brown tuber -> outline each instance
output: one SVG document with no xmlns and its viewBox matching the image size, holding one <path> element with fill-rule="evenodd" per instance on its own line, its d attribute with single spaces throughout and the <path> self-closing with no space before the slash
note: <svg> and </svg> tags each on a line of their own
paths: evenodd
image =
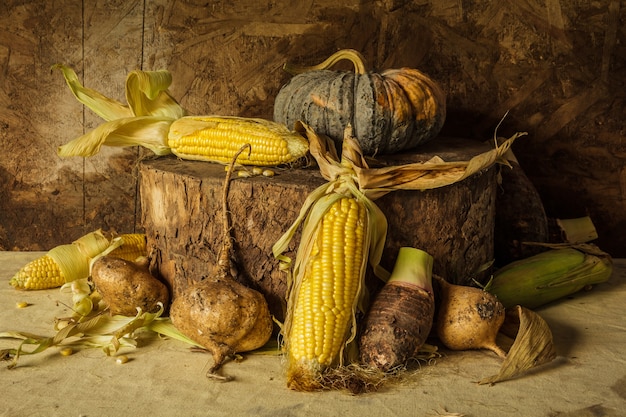
<svg viewBox="0 0 626 417">
<path fill-rule="evenodd" d="M 230 234 L 231 228 L 228 213 L 227 199 L 234 162 L 242 151 L 250 145 L 244 145 L 235 156 L 228 169 L 223 192 L 223 244 L 218 262 L 218 271 L 216 276 L 206 278 L 189 286 L 173 300 L 170 311 L 170 317 L 175 327 L 181 332 L 205 348 L 212 354 L 214 363 L 207 373 L 208 377 L 226 380 L 231 379 L 217 374 L 226 359 L 238 353 L 258 349 L 267 343 L 273 331 L 273 322 L 266 300 L 261 293 L 240 283 L 233 274 L 236 269 L 233 259 L 233 246 Z"/>
<path fill-rule="evenodd" d="M 146 258 L 141 258 L 136 262 L 130 261 L 112 256 L 106 255 L 95 260 L 92 266 L 91 277 L 96 288 L 112 315 L 136 316 L 138 308 L 146 312 L 155 312 L 159 309 L 158 302 L 166 308 L 169 303 L 169 292 L 166 286 L 149 272 Z"/>
<path fill-rule="evenodd" d="M 365 318 L 362 332 L 359 342 L 361 364 L 366 366 L 376 368 L 386 372 L 406 366 L 409 361 L 416 358 L 420 349 L 424 344 L 431 330 L 435 308 L 432 284 L 432 256 L 425 252 L 415 248 L 401 247 L 393 271 L 387 283 L 376 296 Z"/>
<path fill-rule="evenodd" d="M 441 277 L 435 276 L 436 282 L 440 285 L 441 299 L 435 325 L 438 338 L 448 349 L 455 350 L 486 349 L 491 350 L 501 357 L 505 357 L 506 353 L 496 344 L 496 337 L 505 319 L 505 309 L 495 296 L 479 288 L 450 284 Z"/>
</svg>

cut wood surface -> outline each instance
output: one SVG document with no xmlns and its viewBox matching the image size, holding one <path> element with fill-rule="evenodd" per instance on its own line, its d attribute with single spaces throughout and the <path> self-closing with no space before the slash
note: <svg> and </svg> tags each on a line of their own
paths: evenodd
<svg viewBox="0 0 626 417">
<path fill-rule="evenodd" d="M 221 199 L 225 173 L 224 166 L 205 162 L 183 161 L 171 157 L 142 161 L 140 168 L 140 188 L 143 224 L 148 238 L 148 250 L 153 259 L 153 266 L 172 288 L 174 296 L 190 283 L 214 273 L 222 242 Z M 400 246 L 418 247 L 434 256 L 434 272 L 453 282 L 469 284 L 474 277 L 480 280 L 483 275 L 475 275 L 482 265 L 493 258 L 496 171 L 494 166 L 461 182 L 437 189 L 422 191 L 395 191 L 375 201 L 389 220 L 389 228 L 382 265 L 390 271 Z M 272 254 L 272 246 L 295 220 L 308 193 L 325 182 L 316 168 L 293 168 L 284 170 L 275 170 L 276 176 L 269 178 L 262 176 L 234 179 L 231 185 L 229 203 L 236 252 L 241 270 L 249 279 L 248 283 L 266 295 L 273 314 L 282 317 L 281 301 L 284 297 L 287 277 Z M 465 160 L 487 149 L 485 145 L 466 140 L 444 139 L 428 148 L 431 153 L 407 154 L 393 158 L 393 163 L 423 161 L 436 154 L 451 160 Z M 299 238 L 298 231 L 287 255 L 294 258 Z M 379 284 L 371 276 L 373 285 Z"/>
</svg>

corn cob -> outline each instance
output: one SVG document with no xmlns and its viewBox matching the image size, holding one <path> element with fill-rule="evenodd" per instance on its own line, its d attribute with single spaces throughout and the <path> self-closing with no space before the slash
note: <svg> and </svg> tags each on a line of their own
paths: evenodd
<svg viewBox="0 0 626 417">
<path fill-rule="evenodd" d="M 119 236 L 122 240 L 121 245 L 112 251 L 109 255 L 130 261 L 134 261 L 138 258 L 147 255 L 146 248 L 146 238 L 145 234 L 134 233 L 136 234 L 123 234 Z"/>
<path fill-rule="evenodd" d="M 60 245 L 52 249 L 42 256 L 30 262 L 21 268 L 10 280 L 10 284 L 17 289 L 28 290 L 48 289 L 59 287 L 68 282 L 89 277 L 89 264 L 90 260 L 110 247 L 112 241 L 100 231 L 95 231 L 82 237 L 70 244 Z M 119 256 L 133 261 L 139 256 L 145 256 L 146 249 L 145 236 L 140 234 L 121 235 L 122 243 L 112 252 Z"/>
<path fill-rule="evenodd" d="M 65 283 L 65 276 L 53 258 L 46 254 L 30 262 L 23 267 L 10 279 L 10 284 L 16 288 L 28 290 L 45 289 L 59 287 Z"/>
<path fill-rule="evenodd" d="M 303 157 L 308 151 L 308 142 L 303 136 L 296 132 L 290 131 L 284 126 L 268 120 L 236 117 L 214 116 L 198 117 L 187 116 L 172 122 L 168 136 L 168 145 L 173 153 L 183 159 L 199 160 L 223 163 L 227 163 L 231 161 L 237 151 L 245 144 L 251 144 L 250 153 L 242 153 L 236 162 L 247 165 L 270 166 L 292 163 Z"/>
<path fill-rule="evenodd" d="M 292 293 L 289 302 L 285 336 L 289 362 L 287 381 L 290 388 L 298 390 L 311 390 L 319 388 L 317 378 L 325 368 L 343 364 L 343 348 L 354 339 L 355 320 L 354 316 L 362 288 L 362 280 L 367 259 L 367 246 L 369 242 L 367 238 L 368 218 L 366 206 L 360 201 L 351 197 L 341 197 L 332 203 L 319 222 L 313 235 L 308 253 L 300 254 L 306 259 L 302 275 Z"/>
<path fill-rule="evenodd" d="M 612 261 L 609 255 L 601 251 L 591 244 L 581 244 L 570 247 L 551 249 L 537 255 L 513 262 L 495 272 L 491 281 L 487 286 L 486 290 L 496 295 L 506 309 L 518 305 L 531 309 L 575 293 L 590 285 L 606 282 L 612 274 Z"/>
</svg>

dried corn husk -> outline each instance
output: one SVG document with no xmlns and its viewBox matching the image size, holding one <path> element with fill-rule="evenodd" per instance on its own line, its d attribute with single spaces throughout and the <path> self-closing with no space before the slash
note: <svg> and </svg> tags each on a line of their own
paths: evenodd
<svg viewBox="0 0 626 417">
<path fill-rule="evenodd" d="M 564 242 L 574 244 L 590 242 L 598 238 L 598 234 L 592 219 L 588 216 L 578 218 L 562 219 L 555 219 L 554 221 L 558 230 L 560 239 Z"/>
<path fill-rule="evenodd" d="M 57 264 L 65 277 L 67 282 L 87 277 L 89 274 L 89 260 L 103 251 L 110 245 L 110 240 L 99 230 L 86 234 L 70 244 L 64 245 L 60 245 L 51 249 L 48 254 Z"/>
<path fill-rule="evenodd" d="M 162 317 L 163 311 L 163 306 L 159 305 L 159 310 L 154 313 L 144 312 L 139 310 L 134 317 L 118 315 L 112 315 L 91 311 L 79 320 L 72 317 L 65 319 L 56 319 L 55 336 L 44 336 L 22 331 L 0 331 L 0 338 L 22 340 L 18 348 L 6 349 L 0 349 L 0 360 L 10 360 L 9 369 L 16 366 L 20 356 L 40 353 L 50 348 L 57 348 L 62 349 L 70 347 L 77 350 L 84 349 L 101 349 L 108 357 L 113 355 L 123 348 L 136 348 L 138 335 L 143 332 L 152 332 L 156 334 L 183 342 L 191 347 L 202 348 L 201 346 L 180 332 L 172 323 L 169 317 Z"/>
<path fill-rule="evenodd" d="M 309 126 L 304 125 L 310 144 L 310 152 L 317 162 L 321 173 L 330 183 L 341 176 L 351 177 L 360 190 L 371 199 L 376 199 L 392 191 L 399 190 L 424 190 L 442 187 L 453 184 L 492 166 L 496 163 L 508 164 L 505 155 L 514 141 L 527 133 L 521 132 L 517 133 L 508 139 L 498 140 L 494 139 L 494 148 L 490 150 L 475 156 L 467 161 L 447 162 L 438 156 L 432 157 L 429 161 L 377 168 L 369 168 L 350 126 L 346 128 L 342 151 L 342 160 L 350 163 L 341 162 L 338 157 L 332 141 L 328 137 L 317 135 Z"/>
<path fill-rule="evenodd" d="M 62 157 L 75 156 L 93 156 L 100 151 L 101 146 L 130 146 L 141 145 L 160 155 L 170 154 L 171 150 L 167 144 L 167 136 L 172 123 L 187 113 L 169 93 L 168 88 L 172 81 L 171 74 L 167 71 L 133 71 L 128 74 L 125 89 L 127 105 L 123 104 L 81 84 L 75 72 L 65 65 L 57 64 L 52 68 L 61 70 L 68 86 L 78 101 L 85 105 L 107 122 L 58 148 L 57 154 Z"/>
<path fill-rule="evenodd" d="M 545 320 L 536 313 L 524 307 L 517 306 L 508 312 L 501 331 L 509 336 L 514 337 L 514 341 L 505 358 L 498 374 L 482 379 L 478 383 L 491 385 L 518 377 L 531 369 L 550 362 L 556 358 L 552 334 Z"/>
<path fill-rule="evenodd" d="M 17 349 L 0 349 L 0 359 L 5 360 L 13 359 L 9 367 L 15 367 L 20 356 L 40 353 L 51 347 L 64 347 L 101 348 L 107 356 L 117 352 L 121 347 L 136 347 L 136 332 L 143 328 L 148 328 L 153 321 L 159 319 L 163 312 L 163 306 L 160 304 L 160 309 L 155 313 L 151 313 L 139 311 L 135 317 L 129 317 L 117 315 L 113 316 L 106 314 L 96 314 L 83 321 L 71 321 L 64 327 L 58 330 L 56 334 L 50 337 L 37 335 L 25 332 L 11 331 L 0 332 L 0 338 L 9 338 L 23 340 Z M 32 350 L 26 350 L 26 346 L 30 346 Z"/>
</svg>

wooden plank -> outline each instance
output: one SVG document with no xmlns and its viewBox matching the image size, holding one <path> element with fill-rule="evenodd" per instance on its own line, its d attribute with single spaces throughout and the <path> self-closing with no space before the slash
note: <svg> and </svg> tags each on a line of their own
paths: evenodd
<svg viewBox="0 0 626 417">
<path fill-rule="evenodd" d="M 125 0 L 111 1 L 98 0 L 84 3 L 84 42 L 83 75 L 85 84 L 96 90 L 125 104 L 125 82 L 128 72 L 142 68 L 142 55 L 144 2 L 137 0 L 129 1 Z M 137 228 L 137 214 L 139 210 L 137 194 L 137 175 L 136 164 L 140 154 L 137 148 L 104 148 L 98 155 L 85 159 L 84 170 L 84 222 L 92 228 L 100 228 L 121 232 L 134 232 Z M 93 129 L 104 121 L 87 109 L 84 115 L 85 131 Z"/>
<path fill-rule="evenodd" d="M 54 242 L 75 238 L 82 230 L 81 214 L 82 204 L 82 161 L 62 161 L 56 155 L 56 147 L 65 140 L 65 135 L 80 135 L 81 127 L 72 121 L 80 118 L 81 110 L 79 104 L 65 99 L 66 91 L 62 77 L 50 71 L 50 67 L 57 62 L 79 62 L 81 39 L 80 10 L 70 4 L 38 3 L 7 0 L 0 5 L 0 65 L 2 69 L 0 76 L 0 175 L 0 247 L 7 249 L 39 250 L 48 248 Z M 1 234 L 5 230 L 4 244 Z"/>
</svg>

